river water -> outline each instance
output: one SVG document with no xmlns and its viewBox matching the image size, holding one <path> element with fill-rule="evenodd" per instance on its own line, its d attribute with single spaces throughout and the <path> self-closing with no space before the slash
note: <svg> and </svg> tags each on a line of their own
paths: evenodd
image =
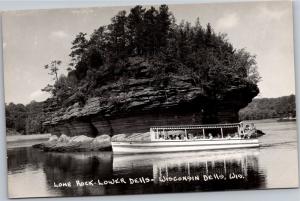
<svg viewBox="0 0 300 201">
<path fill-rule="evenodd" d="M 72 153 L 48 153 L 27 147 L 9 148 L 7 152 L 8 158 L 8 194 L 10 198 L 25 197 L 47 197 L 128 194 L 184 192 L 190 192 L 222 190 L 260 189 L 273 188 L 293 188 L 298 186 L 298 160 L 296 122 L 278 122 L 272 121 L 256 121 L 255 126 L 267 134 L 259 139 L 262 147 L 253 149 L 240 149 L 176 153 L 155 154 L 123 156 L 115 156 L 110 152 Z"/>
</svg>

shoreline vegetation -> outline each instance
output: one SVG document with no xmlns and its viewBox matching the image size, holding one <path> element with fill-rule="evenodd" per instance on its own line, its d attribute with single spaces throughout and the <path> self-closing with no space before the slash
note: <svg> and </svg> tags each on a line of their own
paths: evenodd
<svg viewBox="0 0 300 201">
<path fill-rule="evenodd" d="M 142 112 L 146 114 L 151 114 L 155 111 L 167 110 L 176 119 L 179 107 L 183 112 L 191 111 L 189 118 L 201 123 L 219 123 L 225 118 L 237 120 L 237 114 L 226 111 L 236 111 L 250 102 L 259 92 L 257 85 L 260 79 L 257 69 L 255 56 L 243 49 L 237 49 L 230 43 L 225 33 L 216 32 L 210 24 L 201 25 L 199 18 L 192 22 L 182 21 L 177 22 L 175 16 L 166 5 L 147 8 L 137 5 L 128 12 L 122 10 L 114 15 L 109 24 L 99 26 L 89 35 L 82 32 L 78 33 L 72 42 L 70 53 L 71 63 L 65 64 L 58 60 L 51 61 L 43 67 L 53 79 L 53 83 L 49 83 L 42 91 L 49 92 L 52 96 L 45 101 L 39 103 L 34 101 L 27 105 L 10 103 L 6 105 L 6 119 L 7 128 L 11 128 L 23 134 L 42 133 L 61 124 L 82 119 L 88 119 L 97 114 L 100 118 L 112 117 L 117 118 L 124 113 L 128 118 L 135 113 Z M 95 104 L 87 113 L 79 113 L 92 99 L 96 99 Z M 93 133 L 101 132 L 95 130 L 96 124 L 89 128 Z M 60 74 L 61 69 L 68 69 L 67 75 Z M 110 128 L 111 133 L 105 132 L 110 135 L 119 133 Z M 223 108 L 224 115 L 219 115 L 217 111 Z M 65 113 L 71 113 L 67 120 Z M 199 111 L 191 110 L 197 107 Z M 111 119 L 105 119 L 101 124 Z M 222 100 L 224 105 L 219 105 Z M 224 98 L 227 102 L 225 106 Z M 235 103 L 231 103 L 234 98 Z M 199 118 L 195 118 L 198 114 Z"/>
<path fill-rule="evenodd" d="M 205 26 L 201 25 L 198 18 L 194 24 L 187 22 L 176 22 L 175 17 L 166 4 L 158 7 L 145 8 L 138 6 L 133 7 L 128 14 L 122 10 L 112 18 L 110 24 L 98 28 L 89 36 L 85 33 L 80 32 L 73 41 L 70 55 L 72 64 L 63 64 L 60 60 L 55 60 L 44 66 L 53 79 L 54 83 L 47 86 L 41 90 L 51 93 L 51 97 L 43 102 L 32 102 L 26 105 L 10 103 L 5 105 L 6 109 L 6 119 L 7 135 L 19 134 L 23 135 L 52 132 L 49 141 L 33 146 L 49 151 L 111 150 L 110 141 L 119 138 L 123 140 L 139 140 L 143 141 L 149 138 L 144 131 L 148 129 L 150 123 L 157 122 L 157 117 L 152 115 L 158 111 L 163 115 L 162 122 L 168 125 L 167 119 L 174 124 L 182 121 L 200 124 L 230 122 L 238 121 L 238 111 L 243 108 L 240 113 L 240 120 L 274 117 L 284 118 L 295 114 L 295 99 L 293 95 L 289 99 L 279 98 L 276 104 L 269 104 L 274 100 L 268 99 L 251 101 L 259 92 L 257 84 L 260 79 L 257 69 L 255 56 L 243 49 L 235 49 L 225 34 L 216 32 L 209 23 Z M 134 124 L 129 128 L 126 123 L 145 118 L 141 114 L 146 115 L 145 120 Z M 60 75 L 59 71 L 63 68 L 68 69 L 68 75 Z M 269 105 L 270 115 L 260 115 L 260 111 L 267 111 Z M 115 123 L 110 123 L 121 118 L 133 118 Z M 137 124 L 142 125 L 143 129 L 137 130 Z M 27 139 L 17 137 L 15 141 Z M 130 135 L 121 133 L 136 133 Z M 280 105 L 280 111 L 276 110 Z"/>
<path fill-rule="evenodd" d="M 277 98 L 259 98 L 253 99 L 251 103 L 249 103 L 247 107 L 244 108 L 239 111 L 239 119 L 242 120 L 253 120 L 268 119 L 272 119 L 276 118 L 284 120 L 295 119 L 296 115 L 296 108 L 295 95 L 291 94 L 293 95 L 279 97 Z"/>
</svg>

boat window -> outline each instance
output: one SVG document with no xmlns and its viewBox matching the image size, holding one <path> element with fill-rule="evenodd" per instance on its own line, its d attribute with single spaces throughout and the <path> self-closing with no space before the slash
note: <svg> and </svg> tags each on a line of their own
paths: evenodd
<svg viewBox="0 0 300 201">
<path fill-rule="evenodd" d="M 240 125 L 242 125 L 242 124 L 239 125 L 229 126 L 224 125 L 224 127 L 222 126 L 202 127 L 200 126 L 196 128 L 192 128 L 187 126 L 186 127 L 178 128 L 174 128 L 174 129 L 166 127 L 167 128 L 156 128 L 152 129 L 152 134 L 153 132 L 154 139 L 161 140 L 169 140 L 167 141 L 174 140 L 201 140 L 224 139 L 238 139 L 242 138 L 245 134 L 247 129 L 252 131 L 252 126 L 248 124 L 244 124 L 242 128 Z"/>
</svg>

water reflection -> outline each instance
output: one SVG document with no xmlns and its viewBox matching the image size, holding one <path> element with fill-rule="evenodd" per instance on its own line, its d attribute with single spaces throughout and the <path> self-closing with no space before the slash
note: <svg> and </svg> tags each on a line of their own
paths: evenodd
<svg viewBox="0 0 300 201">
<path fill-rule="evenodd" d="M 29 148 L 18 148 L 8 149 L 8 185 L 10 197 L 35 197 L 58 196 L 100 195 L 123 194 L 154 193 L 221 190 L 232 189 L 284 188 L 298 186 L 298 161 L 296 123 L 282 123 L 274 122 L 272 123 L 257 123 L 257 128 L 263 130 L 268 134 L 260 138 L 262 145 L 260 149 L 243 149 L 182 153 L 114 156 L 111 152 L 77 153 L 48 153 Z M 116 178 L 141 178 L 141 177 L 153 179 L 153 181 L 146 183 L 105 185 L 77 187 L 76 180 L 110 180 Z M 204 181 L 203 176 L 208 175 L 224 175 L 228 178 L 231 173 L 243 175 L 245 179 L 221 180 L 212 180 Z M 182 181 L 162 182 L 160 178 L 193 176 L 197 175 L 202 179 L 198 181 Z M 54 182 L 67 182 L 68 180 L 74 184 L 71 188 L 54 188 Z"/>
<path fill-rule="evenodd" d="M 53 183 L 70 182 L 75 185 L 76 180 L 86 181 L 98 178 L 110 178 L 112 174 L 112 153 L 108 152 L 98 153 L 100 152 L 82 153 L 50 153 L 42 152 L 38 150 L 30 148 L 17 148 L 8 150 L 8 170 L 9 196 L 12 197 L 25 197 L 66 196 L 93 195 L 102 195 L 106 194 L 105 189 L 101 188 L 79 187 L 72 185 L 72 188 L 55 188 Z M 20 183 L 22 178 L 27 183 Z M 26 174 L 26 178 L 22 177 Z"/>
<path fill-rule="evenodd" d="M 124 174 L 127 172 L 137 172 L 142 169 L 144 173 L 144 177 L 147 176 L 153 179 L 154 185 L 164 188 L 162 192 L 215 190 L 238 189 L 261 188 L 265 188 L 265 178 L 264 171 L 259 169 L 258 163 L 259 149 L 245 149 L 243 150 L 229 150 L 201 152 L 154 154 L 144 155 L 118 156 L 114 156 L 113 168 L 115 173 Z"/>
<path fill-rule="evenodd" d="M 260 188 L 265 188 L 265 174 L 263 170 L 259 169 L 258 163 L 259 149 L 230 150 L 203 152 L 178 153 L 162 154 L 134 155 L 114 155 L 110 152 L 74 153 L 47 153 L 29 148 L 20 148 L 8 150 L 8 166 L 10 193 L 10 197 L 21 197 L 24 195 L 35 197 L 42 196 L 69 196 L 92 195 L 152 193 L 169 192 L 203 191 L 216 190 Z M 76 186 L 76 180 L 83 181 L 88 181 L 93 180 L 93 182 L 110 180 L 123 178 L 127 183 L 122 183 L 110 185 Z M 17 173 L 26 173 L 30 182 L 39 183 L 31 189 L 27 186 L 25 193 L 20 189 L 12 188 L 19 182 Z M 54 184 L 64 183 L 65 182 L 71 182 L 73 187 L 68 187 L 56 188 Z M 242 175 L 243 179 L 229 179 L 230 174 L 238 175 Z M 184 178 L 200 178 L 197 180 L 181 180 Z M 143 182 L 140 178 L 148 178 L 151 182 Z M 216 179 L 216 174 L 218 178 L 222 175 L 228 179 Z M 130 184 L 130 179 L 136 181 Z M 171 180 L 173 181 L 164 181 L 164 179 Z M 214 179 L 207 179 L 212 176 Z M 174 181 L 174 178 L 180 180 Z"/>
<path fill-rule="evenodd" d="M 106 194 L 105 190 L 106 189 L 98 186 L 84 186 L 82 187 L 76 186 L 76 181 L 87 181 L 94 180 L 99 178 L 104 179 L 110 179 L 112 174 L 112 152 L 107 152 L 99 153 L 93 152 L 95 153 L 48 153 L 44 161 L 43 171 L 45 172 L 46 177 L 47 185 L 54 189 L 54 181 L 56 184 L 61 183 L 72 182 L 72 188 L 55 188 L 59 191 L 65 196 L 92 195 L 102 195 Z"/>
</svg>

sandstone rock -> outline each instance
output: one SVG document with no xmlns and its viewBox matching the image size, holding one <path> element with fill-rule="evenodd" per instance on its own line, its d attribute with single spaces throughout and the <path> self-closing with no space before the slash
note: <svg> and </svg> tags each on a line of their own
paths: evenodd
<svg viewBox="0 0 300 201">
<path fill-rule="evenodd" d="M 115 141 L 116 142 L 121 141 L 125 141 L 125 140 L 127 136 L 126 134 L 120 134 L 112 136 L 111 141 Z"/>
<path fill-rule="evenodd" d="M 71 97 L 62 104 L 58 102 L 55 98 L 50 98 L 45 101 L 44 108 L 46 118 L 43 123 L 46 129 L 53 134 L 59 135 L 63 133 L 70 136 L 87 135 L 85 136 L 94 137 L 105 132 L 110 135 L 122 134 L 140 133 L 149 131 L 149 127 L 159 125 L 198 124 L 234 122 L 238 122 L 238 111 L 249 103 L 259 92 L 258 88 L 255 84 L 247 82 L 233 82 L 237 84 L 227 86 L 215 98 L 208 94 L 204 87 L 195 85 L 193 78 L 189 74 L 179 73 L 170 74 L 166 82 L 165 77 L 153 77 L 153 71 L 162 63 L 156 58 L 129 57 L 126 64 L 126 68 L 135 76 L 126 78 L 126 83 L 121 80 L 109 82 L 94 89 L 100 95 L 95 97 L 89 97 L 82 106 L 75 97 Z M 115 140 L 124 140 L 123 137 L 117 136 Z"/>
<path fill-rule="evenodd" d="M 90 145 L 92 150 L 111 150 L 111 137 L 108 135 L 101 135 L 97 137 L 91 142 L 91 144 Z"/>
<path fill-rule="evenodd" d="M 72 141 L 68 143 L 64 146 L 63 151 L 64 152 L 73 152 L 80 151 L 80 146 L 81 148 L 82 144 L 88 143 L 86 142 L 78 142 Z M 81 150 L 84 151 L 89 151 L 87 150 Z"/>
<path fill-rule="evenodd" d="M 33 145 L 33 148 L 37 148 L 41 149 L 45 151 L 56 152 L 73 152 L 94 151 L 111 151 L 111 137 L 108 135 L 102 135 L 95 138 L 88 137 L 83 135 L 71 137 L 64 135 L 63 135 L 57 140 L 56 141 L 54 136 L 53 139 L 55 140 L 48 141 L 44 143 Z"/>
<path fill-rule="evenodd" d="M 81 136 L 75 136 L 69 139 L 71 140 L 68 141 L 73 142 L 88 143 L 92 142 L 94 139 L 90 137 L 88 137 L 84 135 L 79 135 Z"/>
<path fill-rule="evenodd" d="M 55 135 L 51 135 L 48 141 L 50 142 L 53 141 L 57 141 L 58 139 L 59 138 Z"/>
<path fill-rule="evenodd" d="M 165 125 L 194 124 L 237 122 L 239 109 L 244 107 L 258 94 L 259 90 L 255 84 L 240 82 L 231 87 L 229 85 L 222 93 L 215 97 L 211 97 L 203 87 L 196 86 L 192 78 L 185 74 L 169 74 L 166 84 L 164 78 L 157 78 L 153 76 L 153 69 L 160 65 L 160 60 L 138 57 L 130 57 L 127 64 L 128 68 L 132 74 L 138 74 L 139 76 L 130 77 L 124 82 L 117 81 L 109 82 L 96 88 L 97 94 L 101 94 L 101 96 L 87 98 L 84 105 L 78 103 L 77 100 L 64 102 L 64 104 L 59 104 L 56 99 L 49 98 L 45 103 L 46 118 L 44 124 L 47 130 L 53 134 L 61 135 L 58 139 L 59 142 L 66 142 L 71 141 L 80 142 L 80 150 L 88 149 L 90 141 L 79 138 L 69 138 L 64 135 L 77 136 L 83 135 L 90 137 L 94 137 L 104 133 L 111 135 L 116 135 L 111 138 L 112 141 L 141 141 L 150 140 L 150 134 L 146 134 L 151 126 Z M 173 133 L 177 135 L 180 133 Z"/>
<path fill-rule="evenodd" d="M 51 141 L 43 143 L 41 149 L 45 151 L 49 151 L 54 147 L 55 147 L 58 142 L 59 141 Z"/>
<path fill-rule="evenodd" d="M 66 143 L 70 141 L 70 137 L 64 134 L 62 134 L 58 139 L 57 141 L 62 143 Z"/>
</svg>

